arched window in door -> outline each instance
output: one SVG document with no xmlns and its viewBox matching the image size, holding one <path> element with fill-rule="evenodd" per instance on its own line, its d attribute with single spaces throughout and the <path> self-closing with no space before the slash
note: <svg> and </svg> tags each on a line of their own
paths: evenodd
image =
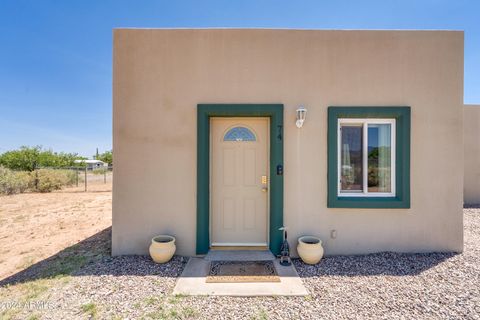
<svg viewBox="0 0 480 320">
<path fill-rule="evenodd" d="M 223 141 L 256 141 L 256 138 L 254 133 L 249 129 L 245 127 L 241 126 L 237 126 L 230 129 L 225 133 Z"/>
</svg>

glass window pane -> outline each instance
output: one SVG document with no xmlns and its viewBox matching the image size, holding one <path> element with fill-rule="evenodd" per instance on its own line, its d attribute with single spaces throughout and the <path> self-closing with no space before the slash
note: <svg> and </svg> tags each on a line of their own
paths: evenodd
<svg viewBox="0 0 480 320">
<path fill-rule="evenodd" d="M 368 192 L 391 192 L 391 124 L 369 124 L 368 127 Z"/>
<path fill-rule="evenodd" d="M 255 135 L 252 131 L 245 127 L 242 127 L 238 126 L 240 127 L 235 127 L 231 129 L 226 133 L 224 137 L 224 141 L 256 141 Z"/>
<path fill-rule="evenodd" d="M 363 149 L 362 145 L 363 135 L 363 126 L 360 124 L 341 124 L 341 150 L 340 154 L 341 166 L 341 192 L 361 192 L 363 188 L 362 151 Z"/>
</svg>

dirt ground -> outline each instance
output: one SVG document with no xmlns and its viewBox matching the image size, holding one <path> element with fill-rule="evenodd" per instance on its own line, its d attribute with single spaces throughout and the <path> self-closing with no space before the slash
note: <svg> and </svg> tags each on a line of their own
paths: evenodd
<svg viewBox="0 0 480 320">
<path fill-rule="evenodd" d="M 84 191 L 85 187 L 82 181 L 78 187 L 71 187 L 51 193 L 29 193 L 6 196 L 0 196 L 0 280 L 1 280 L 38 262 L 95 234 L 111 225 L 112 195 L 112 177 L 110 173 L 107 177 L 107 184 L 104 183 L 104 176 L 88 175 L 87 180 L 87 192 Z"/>
</svg>

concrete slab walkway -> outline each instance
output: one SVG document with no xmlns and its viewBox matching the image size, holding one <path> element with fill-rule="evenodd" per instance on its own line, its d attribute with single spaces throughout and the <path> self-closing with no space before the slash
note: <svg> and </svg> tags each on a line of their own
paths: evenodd
<svg viewBox="0 0 480 320">
<path fill-rule="evenodd" d="M 172 294 L 195 295 L 208 295 L 231 296 L 304 296 L 309 294 L 308 290 L 304 287 L 293 265 L 286 267 L 280 265 L 278 260 L 274 260 L 274 265 L 280 278 L 280 282 L 235 283 L 206 283 L 206 277 L 209 271 L 210 261 L 202 258 L 190 258 L 182 274 L 178 279 Z"/>
</svg>

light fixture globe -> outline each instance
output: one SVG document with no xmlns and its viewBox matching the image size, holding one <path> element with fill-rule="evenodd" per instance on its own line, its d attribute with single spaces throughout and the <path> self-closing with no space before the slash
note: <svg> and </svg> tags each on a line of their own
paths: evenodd
<svg viewBox="0 0 480 320">
<path fill-rule="evenodd" d="M 304 106 L 300 106 L 296 111 L 296 124 L 297 128 L 301 128 L 302 127 L 306 117 L 306 114 L 307 110 Z"/>
</svg>

